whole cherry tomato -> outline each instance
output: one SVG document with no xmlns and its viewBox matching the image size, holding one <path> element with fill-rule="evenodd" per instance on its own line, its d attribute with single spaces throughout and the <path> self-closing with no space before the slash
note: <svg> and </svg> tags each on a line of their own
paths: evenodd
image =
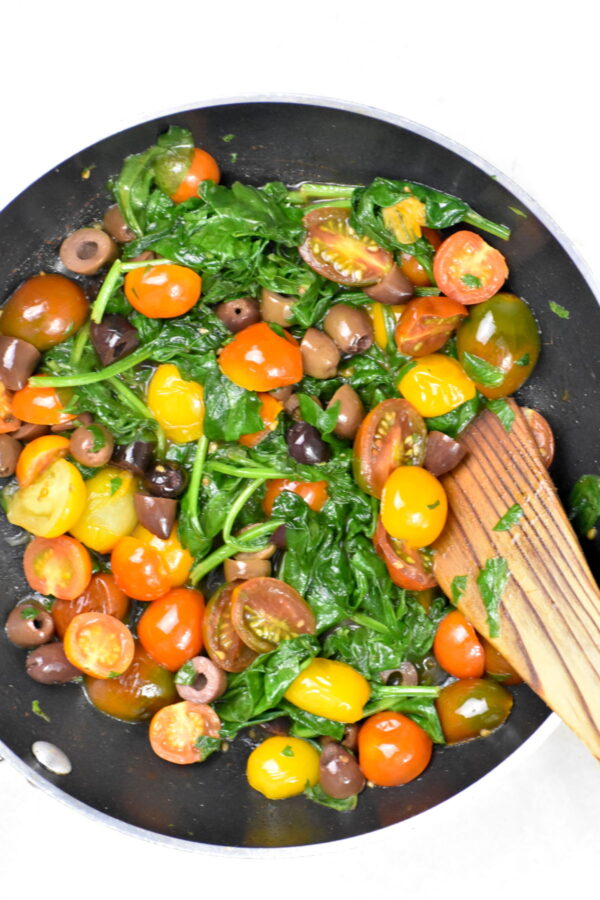
<svg viewBox="0 0 600 900">
<path fill-rule="evenodd" d="M 67 339 L 81 327 L 87 318 L 89 306 L 82 288 L 75 282 L 59 274 L 45 274 L 34 276 L 23 283 L 9 299 L 4 307 L 0 325 L 0 333 L 27 341 L 41 351 L 45 351 Z"/>
<path fill-rule="evenodd" d="M 455 681 L 442 689 L 436 701 L 436 706 L 445 739 L 450 744 L 486 736 L 500 726 L 507 718 L 512 708 L 513 700 L 511 693 L 495 681 L 483 678 L 469 678 Z"/>
<path fill-rule="evenodd" d="M 444 415 L 476 396 L 476 387 L 457 360 L 442 354 L 432 354 L 420 358 L 404 375 L 398 383 L 398 390 L 424 418 Z"/>
<path fill-rule="evenodd" d="M 394 538 L 405 542 L 408 547 L 414 549 L 429 546 L 441 533 L 445 525 L 447 513 L 447 500 L 445 491 L 440 481 L 427 470 L 419 466 L 400 466 L 391 473 L 384 485 L 381 497 L 381 520 L 386 531 Z"/>
<path fill-rule="evenodd" d="M 224 375 L 237 385 L 251 391 L 265 392 L 297 383 L 303 378 L 302 355 L 298 344 L 292 336 L 284 332 L 284 338 L 275 332 L 271 326 L 264 321 L 252 325 L 235 334 L 234 338 L 223 349 L 219 357 L 219 364 Z"/>
<path fill-rule="evenodd" d="M 138 600 L 147 601 L 154 601 L 168 592 L 172 586 L 171 578 L 167 567 L 160 555 L 155 549 L 132 537 L 121 537 L 114 547 L 111 556 L 111 567 L 117 584 L 128 596 Z"/>
<path fill-rule="evenodd" d="M 460 611 L 452 610 L 440 622 L 436 631 L 433 647 L 434 655 L 441 666 L 451 675 L 457 678 L 481 677 L 485 670 L 485 654 L 483 645 L 478 638 L 474 628 Z"/>
<path fill-rule="evenodd" d="M 172 364 L 161 364 L 155 371 L 148 385 L 147 401 L 149 409 L 161 426 L 167 438 L 176 443 L 185 443 L 198 440 L 201 435 L 204 418 L 204 394 L 202 385 L 194 381 L 187 381 L 182 378 L 178 368 Z"/>
<path fill-rule="evenodd" d="M 140 618 L 137 628 L 139 638 L 143 646 L 154 659 L 171 671 L 175 671 L 199 653 L 202 647 L 202 625 L 205 607 L 203 595 L 197 590 L 178 588 L 169 592 L 149 605 Z"/>
<path fill-rule="evenodd" d="M 300 673 L 289 686 L 284 695 L 287 700 L 304 711 L 339 722 L 354 723 L 363 717 L 363 709 L 370 696 L 370 685 L 363 675 L 346 663 L 337 660 L 316 657 Z"/>
<path fill-rule="evenodd" d="M 127 272 L 124 282 L 125 296 L 133 308 L 149 318 L 170 318 L 182 315 L 194 307 L 201 295 L 202 282 L 200 277 L 193 269 L 171 263 L 137 268 Z"/>
<path fill-rule="evenodd" d="M 183 547 L 179 539 L 178 525 L 176 521 L 173 527 L 171 533 L 167 539 L 160 538 L 152 533 L 142 525 L 138 525 L 132 533 L 132 537 L 139 541 L 146 547 L 151 548 L 157 552 L 165 566 L 171 580 L 171 587 L 179 587 L 185 583 L 193 563 L 193 558 L 187 549 Z"/>
<path fill-rule="evenodd" d="M 358 752 L 360 768 L 368 781 L 380 786 L 396 786 L 405 784 L 418 777 L 428 765 L 432 754 L 432 741 L 428 734 L 410 718 L 399 713 L 385 711 L 376 714 L 367 719 L 360 729 L 358 737 Z"/>
<path fill-rule="evenodd" d="M 308 741 L 288 736 L 275 736 L 268 738 L 252 751 L 248 759 L 246 772 L 249 785 L 270 800 L 283 799 L 301 794 L 307 785 L 314 786 L 319 781 L 319 753 Z"/>
<path fill-rule="evenodd" d="M 202 181 L 210 180 L 218 184 L 220 180 L 220 172 L 216 160 L 207 152 L 200 148 L 194 148 L 190 165 L 176 190 L 170 194 L 171 200 L 178 204 L 198 195 L 198 189 Z"/>
<path fill-rule="evenodd" d="M 76 418 L 76 414 L 71 414 L 65 411 L 65 406 L 71 398 L 71 390 L 58 390 L 52 387 L 38 387 L 28 384 L 12 396 L 11 411 L 15 417 L 27 423 L 53 426 L 66 423 Z"/>
</svg>

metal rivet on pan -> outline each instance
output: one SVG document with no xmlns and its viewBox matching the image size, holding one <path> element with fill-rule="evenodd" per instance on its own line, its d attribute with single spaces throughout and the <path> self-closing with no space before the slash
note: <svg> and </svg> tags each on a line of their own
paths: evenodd
<svg viewBox="0 0 600 900">
<path fill-rule="evenodd" d="M 32 746 L 32 752 L 38 762 L 50 771 L 58 775 L 66 775 L 70 773 L 72 769 L 71 763 L 66 754 L 52 743 L 45 741 L 35 741 Z"/>
</svg>

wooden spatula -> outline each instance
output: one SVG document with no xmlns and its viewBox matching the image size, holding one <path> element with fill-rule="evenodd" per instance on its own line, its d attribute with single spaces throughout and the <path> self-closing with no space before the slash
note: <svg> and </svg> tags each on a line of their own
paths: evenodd
<svg viewBox="0 0 600 900">
<path fill-rule="evenodd" d="M 461 439 L 469 452 L 461 464 L 442 479 L 448 498 L 450 511 L 446 528 L 435 545 L 434 570 L 442 590 L 451 598 L 454 576 L 467 575 L 465 591 L 458 601 L 458 607 L 481 634 L 489 637 L 488 616 L 476 580 L 487 561 L 497 556 L 507 561 L 509 575 L 499 603 L 499 635 L 489 639 L 538 695 L 574 730 L 596 757 L 600 758 L 600 591 L 593 578 L 576 537 L 542 461 L 526 419 L 513 401 L 509 401 L 516 417 L 509 433 L 505 430 L 497 416 L 487 410 L 476 419 Z M 522 518 L 507 531 L 492 530 L 509 508 L 517 503 L 522 508 Z"/>
</svg>

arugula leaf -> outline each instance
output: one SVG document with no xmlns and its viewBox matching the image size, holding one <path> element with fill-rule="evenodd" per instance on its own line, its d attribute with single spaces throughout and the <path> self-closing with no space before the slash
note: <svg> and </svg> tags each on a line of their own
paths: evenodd
<svg viewBox="0 0 600 900">
<path fill-rule="evenodd" d="M 351 811 L 356 808 L 358 799 L 356 794 L 344 799 L 337 799 L 329 796 L 318 783 L 313 786 L 307 786 L 304 791 L 304 795 L 312 801 L 321 805 L 340 812 Z"/>
<path fill-rule="evenodd" d="M 467 575 L 456 575 L 451 582 L 451 601 L 454 605 L 458 605 L 462 596 L 466 589 L 468 577 Z"/>
<path fill-rule="evenodd" d="M 213 753 L 221 749 L 223 740 L 220 736 L 216 738 L 208 735 L 201 735 L 196 739 L 195 744 L 196 747 L 200 752 L 202 762 Z"/>
<path fill-rule="evenodd" d="M 502 557 L 493 557 L 486 561 L 477 578 L 477 583 L 483 603 L 487 611 L 487 622 L 490 637 L 497 637 L 499 633 L 499 607 L 506 584 L 510 575 L 507 560 Z"/>
<path fill-rule="evenodd" d="M 493 531 L 500 532 L 510 530 L 520 520 L 524 513 L 522 507 L 518 504 L 513 504 L 500 519 L 493 528 Z"/>
<path fill-rule="evenodd" d="M 498 367 L 491 364 L 483 358 L 465 351 L 462 357 L 462 363 L 467 375 L 477 383 L 489 387 L 497 387 L 503 384 L 506 372 Z"/>
<path fill-rule="evenodd" d="M 600 479 L 597 475 L 587 474 L 580 477 L 571 491 L 569 498 L 569 518 L 574 521 L 574 525 L 579 533 L 584 536 L 594 536 L 593 532 L 600 517 Z"/>
<path fill-rule="evenodd" d="M 565 319 L 570 319 L 570 311 L 563 306 L 554 301 L 550 301 L 549 306 L 552 312 L 560 318 Z"/>
</svg>

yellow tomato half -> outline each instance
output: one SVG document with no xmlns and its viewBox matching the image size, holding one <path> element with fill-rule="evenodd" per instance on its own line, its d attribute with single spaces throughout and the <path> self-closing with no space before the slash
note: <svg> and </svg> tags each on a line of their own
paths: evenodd
<svg viewBox="0 0 600 900">
<path fill-rule="evenodd" d="M 7 516 L 11 523 L 22 528 L 39 537 L 52 538 L 60 536 L 69 530 L 82 514 L 86 501 L 86 492 L 84 480 L 76 467 L 71 463 L 61 458 L 46 467 L 36 479 L 25 487 L 18 489 L 9 500 Z"/>
<path fill-rule="evenodd" d="M 138 488 L 137 479 L 128 471 L 109 466 L 104 468 L 85 482 L 87 501 L 81 515 L 71 528 L 71 534 L 89 548 L 100 553 L 107 553 L 112 550 L 120 538 L 130 534 L 137 524 L 137 518 L 134 505 L 134 495 Z"/>
<path fill-rule="evenodd" d="M 452 358 L 443 354 L 432 354 L 419 358 L 416 364 L 399 380 L 398 389 L 402 396 L 412 404 L 423 417 L 434 417 L 444 415 L 474 397 L 476 393 L 475 384 L 466 374 L 459 362 Z"/>
<path fill-rule="evenodd" d="M 392 472 L 386 481 L 383 489 L 381 501 L 381 517 L 384 528 L 391 537 L 405 541 L 409 547 L 416 549 L 430 545 L 443 530 L 447 515 L 447 500 L 445 491 L 440 481 L 426 469 L 416 466 L 401 466 Z"/>
<path fill-rule="evenodd" d="M 395 328 L 403 313 L 406 305 L 385 305 L 374 301 L 367 309 L 372 322 L 375 342 L 381 349 L 386 350 L 390 341 L 394 345 L 394 336 Z M 391 336 L 388 336 L 388 330 L 386 326 L 389 317 L 391 332 Z"/>
<path fill-rule="evenodd" d="M 168 539 L 164 540 L 153 534 L 140 524 L 136 527 L 132 537 L 157 551 L 164 563 L 171 579 L 171 587 L 179 587 L 184 585 L 193 564 L 193 558 L 187 549 L 183 547 L 179 541 L 177 523 L 175 523 Z"/>
<path fill-rule="evenodd" d="M 250 786 L 271 800 L 282 799 L 301 794 L 307 785 L 315 785 L 319 779 L 319 752 L 308 742 L 299 738 L 284 736 L 274 736 L 267 739 L 254 749 L 248 758 L 246 775 Z"/>
<path fill-rule="evenodd" d="M 370 687 L 364 676 L 347 664 L 340 661 L 317 657 L 297 676 L 285 693 L 285 698 L 298 707 L 310 713 L 344 723 L 354 723 L 363 717 L 363 708 L 370 696 Z"/>
<path fill-rule="evenodd" d="M 183 380 L 177 367 L 171 363 L 158 366 L 151 379 L 148 388 L 147 402 L 151 412 L 161 426 L 167 438 L 176 443 L 185 443 L 198 440 L 202 434 L 204 411 L 203 388 L 198 382 Z"/>
</svg>

